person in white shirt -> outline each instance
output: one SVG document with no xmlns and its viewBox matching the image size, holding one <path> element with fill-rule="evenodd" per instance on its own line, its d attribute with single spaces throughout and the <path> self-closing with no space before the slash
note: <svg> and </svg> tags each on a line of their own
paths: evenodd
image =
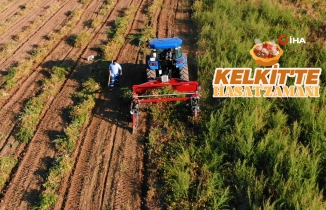
<svg viewBox="0 0 326 210">
<path fill-rule="evenodd" d="M 109 68 L 110 78 L 111 76 L 110 81 L 110 90 L 112 91 L 114 87 L 114 85 L 115 85 L 119 86 L 120 79 L 120 75 L 122 75 L 122 66 L 121 68 L 120 63 L 119 65 L 115 59 L 110 65 Z"/>
</svg>

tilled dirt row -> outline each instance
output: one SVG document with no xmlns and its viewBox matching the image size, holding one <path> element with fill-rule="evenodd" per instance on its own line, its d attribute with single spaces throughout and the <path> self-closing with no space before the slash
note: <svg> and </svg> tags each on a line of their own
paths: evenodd
<svg viewBox="0 0 326 210">
<path fill-rule="evenodd" d="M 16 10 L 16 15 L 18 14 L 17 11 L 18 9 L 22 10 L 19 12 L 25 12 L 19 16 L 15 17 L 8 17 L 5 12 L 1 13 L 0 18 L 3 17 L 4 18 L 0 20 L 6 20 L 0 28 L 1 34 L 0 32 L 0 37 L 2 41 L 2 43 L 5 43 L 11 40 L 14 40 L 13 37 L 18 32 L 22 31 L 23 27 L 27 27 L 29 24 L 33 22 L 33 20 L 45 13 L 51 6 L 57 4 L 61 4 L 55 0 L 49 0 L 51 1 L 34 2 L 38 4 L 35 4 L 35 10 L 34 8 L 26 9 L 29 11 L 25 11 L 25 9 L 10 7 L 10 9 L 14 9 L 15 12 Z M 17 6 L 19 7 L 23 7 L 24 3 Z M 11 20 L 9 25 L 9 21 L 10 19 L 15 19 L 15 21 Z M 8 30 L 3 30 L 6 28 Z"/>
<path fill-rule="evenodd" d="M 13 17 L 15 15 L 20 17 L 22 16 L 18 14 L 24 10 L 23 6 L 30 1 L 26 0 L 19 0 L 21 1 L 16 0 L 16 1 L 3 2 L 4 5 L 6 5 L 1 12 L 0 17 L 0 24 L 2 24 L 6 22 L 10 22 Z M 29 3 L 39 2 L 39 0 L 33 1 Z M 16 21 L 20 21 L 19 20 L 15 20 L 15 22 L 11 22 L 12 23 L 14 24 Z"/>
<path fill-rule="evenodd" d="M 16 116 L 22 111 L 23 105 L 29 98 L 36 95 L 41 90 L 40 81 L 44 78 L 48 76 L 48 72 L 52 67 L 65 64 L 73 68 L 76 64 L 76 55 L 81 56 L 81 53 L 83 53 L 83 49 L 74 48 L 66 43 L 66 40 L 62 40 L 54 50 L 47 56 L 42 64 L 24 81 L 18 86 L 16 90 L 11 90 L 12 94 L 8 101 L 2 100 L 3 107 L 0 111 L 0 115 L 1 119 L 7 119 L 0 122 L 0 131 L 5 138 L 0 142 L 0 148 L 4 148 L 10 141 L 10 137 L 13 133 L 16 125 Z M 90 15 L 100 7 L 104 3 L 100 1 L 93 1 L 93 3 L 88 7 L 79 23 L 76 27 L 72 32 L 77 31 L 86 30 L 84 25 L 84 21 L 88 19 Z M 70 80 L 77 80 L 78 78 L 71 77 L 73 78 Z M 4 150 L 2 149 L 0 152 L 3 155 Z M 88 29 L 91 33 L 94 29 Z M 78 82 L 75 83 L 78 85 Z"/>
<path fill-rule="evenodd" d="M 58 47 L 49 54 L 44 62 L 22 85 L 1 111 L 1 119 L 7 119 L 7 121 L 3 122 L 2 133 L 8 132 L 6 139 L 1 141 L 1 147 L 0 156 L 21 158 L 21 160 L 15 174 L 13 172 L 10 182 L 2 193 L 3 201 L 0 206 L 5 206 L 9 209 L 27 208 L 27 206 L 38 200 L 41 185 L 46 167 L 54 156 L 53 146 L 51 142 L 64 127 L 64 122 L 67 116 L 64 116 L 63 110 L 72 104 L 72 96 L 80 85 L 79 81 L 83 78 L 84 69 L 78 72 L 78 68 L 69 74 L 69 78 L 59 90 L 60 92 L 56 98 L 52 98 L 48 101 L 47 105 L 42 114 L 39 125 L 34 137 L 28 145 L 24 144 L 20 144 L 14 139 L 16 121 L 15 116 L 22 110 L 23 106 L 24 100 L 36 94 L 40 89 L 39 81 L 46 76 L 49 69 L 46 67 L 51 67 L 65 63 L 73 68 L 78 64 L 73 59 L 80 56 L 85 51 L 82 49 L 76 49 L 67 44 L 63 39 L 58 45 Z M 92 1 L 89 5 L 85 5 L 85 12 L 73 31 L 77 31 L 86 30 L 84 23 L 86 21 L 95 14 L 103 3 L 103 1 Z M 92 29 L 88 29 L 95 34 L 99 33 Z M 79 5 L 77 1 L 75 5 Z"/>
<path fill-rule="evenodd" d="M 20 41 L 16 48 L 9 57 L 3 58 L 0 60 L 1 70 L 6 71 L 16 63 L 25 58 L 29 56 L 29 52 L 34 48 L 44 41 L 47 36 L 52 33 L 64 26 L 69 17 L 67 14 L 77 8 L 84 7 L 88 5 L 83 5 L 76 1 L 61 1 L 55 3 L 59 5 L 57 11 L 53 14 L 35 31 L 31 31 L 28 37 Z M 24 31 L 24 27 L 16 27 L 7 31 L 1 38 L 1 44 L 7 44 L 13 41 L 13 37 L 19 34 Z M 33 13 L 23 17 L 17 24 L 24 26 L 30 24 L 30 18 Z M 51 1 L 44 1 L 45 6 L 40 8 L 42 8 L 41 12 L 46 12 L 48 5 L 45 3 L 51 3 Z M 36 11 L 33 11 L 37 14 L 40 14 Z M 55 5 L 51 5 L 52 7 Z"/>
<path fill-rule="evenodd" d="M 176 36 L 178 35 L 173 33 L 175 32 L 174 29 L 175 25 L 174 25 L 177 5 L 178 1 L 168 0 L 166 1 L 164 1 L 164 7 L 161 9 L 156 28 L 157 28 L 157 37 L 160 38 L 171 37 L 175 35 Z"/>
<path fill-rule="evenodd" d="M 10 95 L 7 100 L 1 101 L 0 105 L 3 106 L 0 112 L 0 117 L 7 120 L 0 122 L 1 132 L 4 136 L 9 136 L 15 124 L 14 122 L 15 120 L 14 116 L 19 113 L 21 108 L 24 101 L 30 97 L 36 95 L 40 90 L 41 86 L 39 84 L 41 79 L 48 76 L 48 72 L 52 67 L 65 64 L 73 68 L 76 63 L 79 56 L 83 53 L 84 49 L 73 48 L 73 47 L 66 43 L 67 42 L 66 38 L 59 42 L 56 48 L 50 52 L 41 65 L 36 68 L 30 76 L 23 81 L 17 87 L 10 91 Z M 92 18 L 96 17 L 96 12 L 103 3 L 102 1 L 92 1 L 84 13 L 82 18 L 77 25 L 73 30 L 72 33 L 76 33 L 80 31 L 86 31 L 90 33 L 96 32 L 93 29 L 89 29 L 84 26 L 84 22 Z M 4 144 L 3 140 L 0 145 Z M 7 128 L 9 125 L 10 129 Z"/>
<path fill-rule="evenodd" d="M 119 96 L 121 92 L 119 88 L 115 89 L 111 94 L 106 87 L 97 100 L 96 107 L 93 112 L 93 116 L 83 138 L 83 144 L 81 148 L 71 180 L 64 209 L 119 209 L 123 208 L 136 209 L 140 209 L 142 170 L 142 165 L 143 143 L 132 136 L 129 115 L 129 104 L 122 105 Z M 142 82 L 145 66 L 137 62 L 139 47 L 129 40 L 117 53 L 117 58 L 123 69 L 123 76 L 121 76 L 121 87 L 129 87 L 133 84 Z M 142 0 L 134 0 L 130 3 L 138 8 L 135 18 L 126 36 L 130 34 L 136 34 L 142 28 L 147 17 L 144 11 L 150 3 L 150 1 Z M 112 14 L 112 20 L 116 19 L 120 14 Z"/>
<path fill-rule="evenodd" d="M 111 28 L 112 22 L 123 15 L 123 11 L 131 6 L 136 6 L 138 10 L 133 21 L 125 35 L 135 35 L 142 29 L 147 18 L 146 10 L 152 1 L 147 0 L 118 0 L 114 8 L 102 26 L 94 30 L 86 27 L 85 22 L 96 17 L 98 10 L 104 2 L 94 0 L 85 6 L 76 1 L 65 1 L 58 16 L 54 15 L 52 24 L 48 25 L 50 29 L 44 27 L 38 32 L 31 35 L 42 39 L 42 31 L 50 32 L 58 28 L 65 19 L 64 11 L 69 11 L 73 8 L 82 7 L 85 11 L 81 19 L 70 34 L 78 33 L 83 30 L 92 33 L 92 41 L 83 49 L 74 48 L 67 43 L 65 39 L 60 41 L 55 49 L 51 51 L 42 64 L 38 66 L 30 77 L 23 79 L 20 86 L 16 89 L 11 91 L 7 100 L 2 102 L 3 107 L 0 111 L 0 118 L 6 120 L 0 123 L 0 131 L 5 138 L 0 141 L 0 156 L 19 158 L 20 162 L 13 171 L 9 180 L 0 195 L 0 209 L 30 209 L 32 205 L 37 204 L 46 176 L 54 158 L 58 155 L 53 146 L 53 141 L 58 135 L 62 135 L 68 120 L 66 109 L 73 104 L 72 98 L 75 92 L 79 90 L 81 81 L 86 79 L 95 70 L 91 61 L 85 61 L 86 56 L 98 53 L 94 50 L 107 39 L 106 31 Z M 131 123 L 129 113 L 129 104 L 124 103 L 120 98 L 123 90 L 116 88 L 112 93 L 105 86 L 98 96 L 92 117 L 82 131 L 73 156 L 75 163 L 70 175 L 63 180 L 60 187 L 60 194 L 59 199 L 54 209 L 138 209 L 151 207 L 141 200 L 145 194 L 143 186 L 144 174 L 144 141 L 148 126 L 146 114 L 142 113 L 138 132 L 132 136 Z M 40 119 L 35 135 L 29 144 L 17 143 L 14 136 L 17 131 L 16 117 L 21 111 L 26 100 L 35 95 L 41 90 L 39 81 L 48 76 L 48 72 L 52 67 L 63 63 L 70 65 L 72 69 L 62 87 L 59 87 L 59 93 L 48 101 Z M 182 38 L 189 29 L 183 21 L 190 16 L 183 6 L 181 1 L 166 0 L 157 12 L 157 19 L 154 25 L 159 38 L 175 35 Z M 145 83 L 145 56 L 140 53 L 138 44 L 131 40 L 127 40 L 123 47 L 116 52 L 118 61 L 122 66 L 121 87 L 131 88 L 133 84 Z M 25 53 L 31 43 L 34 38 L 27 38 L 20 51 L 16 50 L 17 56 Z M 10 63 L 9 59 L 4 62 Z"/>
</svg>

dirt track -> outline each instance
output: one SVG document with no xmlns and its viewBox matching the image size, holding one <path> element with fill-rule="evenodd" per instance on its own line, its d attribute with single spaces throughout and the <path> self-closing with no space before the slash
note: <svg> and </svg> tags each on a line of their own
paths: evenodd
<svg viewBox="0 0 326 210">
<path fill-rule="evenodd" d="M 104 17 L 106 21 L 95 29 L 87 27 L 84 23 L 96 17 L 104 1 L 94 0 L 87 4 L 82 4 L 77 1 L 54 0 L 50 1 L 35 0 L 35 5 L 32 4 L 24 9 L 22 15 L 16 15 L 18 11 L 22 10 L 23 1 L 4 2 L 4 8 L 0 15 L 0 20 L 12 18 L 13 22 L 4 33 L 0 33 L 1 41 L 0 45 L 10 42 L 38 17 L 44 18 L 44 22 L 20 40 L 12 51 L 11 56 L 0 59 L 0 84 L 4 84 L 3 79 L 9 68 L 21 59 L 27 56 L 29 51 L 38 44 L 43 42 L 47 35 L 64 26 L 67 20 L 67 13 L 77 8 L 82 8 L 83 14 L 81 18 L 70 33 L 74 34 L 80 31 L 88 31 L 92 37 L 91 41 L 83 48 L 74 48 L 67 41 L 67 37 L 57 41 L 55 48 L 51 49 L 40 65 L 36 64 L 31 74 L 21 79 L 16 87 L 12 88 L 6 97 L 0 101 L 0 122 L 0 157 L 11 157 L 20 160 L 11 172 L 8 180 L 0 190 L 0 209 L 28 209 L 39 203 L 39 197 L 43 189 L 43 184 L 53 160 L 59 155 L 51 142 L 61 135 L 69 120 L 66 111 L 73 103 L 73 95 L 80 89 L 81 81 L 87 78 L 95 70 L 92 62 L 84 59 L 89 55 L 98 53 L 94 50 L 107 39 L 106 31 L 111 28 L 114 20 L 122 15 L 122 11 L 133 5 L 138 8 L 134 20 L 130 24 L 125 36 L 136 34 L 145 27 L 144 22 L 147 18 L 146 8 L 152 3 L 148 0 L 119 0 L 111 11 Z M 60 187 L 59 199 L 53 209 L 137 209 L 146 208 L 146 204 L 142 202 L 143 186 L 144 164 L 143 166 L 144 142 L 147 125 L 145 114 L 142 114 L 141 123 L 137 134 L 132 135 L 129 116 L 129 104 L 123 104 L 119 97 L 122 92 L 118 89 L 110 93 L 103 83 L 103 91 L 98 96 L 92 117 L 81 132 L 73 156 L 75 163 L 70 175 L 63 180 Z M 27 100 L 36 95 L 41 91 L 40 79 L 48 77 L 51 67 L 64 64 L 69 65 L 71 69 L 65 82 L 58 89 L 58 95 L 49 99 L 40 117 L 33 139 L 28 143 L 20 143 L 14 138 L 18 128 L 17 117 L 22 111 Z M 180 0 L 164 0 L 164 6 L 157 11 L 157 19 L 154 25 L 158 38 L 175 35 L 184 39 L 184 48 L 190 56 L 194 56 L 194 50 L 190 50 L 194 40 L 189 26 L 190 12 L 189 5 Z M 139 46 L 133 41 L 127 40 L 121 49 L 115 53 L 124 71 L 121 80 L 121 87 L 130 87 L 135 84 L 144 82 L 144 57 L 139 51 Z M 49 7 L 58 8 L 50 12 Z"/>
</svg>

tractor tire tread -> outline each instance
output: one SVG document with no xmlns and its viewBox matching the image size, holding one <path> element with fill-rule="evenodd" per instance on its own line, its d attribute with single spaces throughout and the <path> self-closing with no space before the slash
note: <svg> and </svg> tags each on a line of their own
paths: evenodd
<svg viewBox="0 0 326 210">
<path fill-rule="evenodd" d="M 189 76 L 188 65 L 184 66 L 181 70 L 180 68 L 180 79 L 185 81 L 189 81 Z"/>
</svg>

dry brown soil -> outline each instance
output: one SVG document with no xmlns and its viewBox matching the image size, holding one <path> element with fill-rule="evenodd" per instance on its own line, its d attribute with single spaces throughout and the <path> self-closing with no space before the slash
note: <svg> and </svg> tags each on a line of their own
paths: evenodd
<svg viewBox="0 0 326 210">
<path fill-rule="evenodd" d="M 153 1 L 147 0 L 117 0 L 112 10 L 104 17 L 105 21 L 96 28 L 90 28 L 85 23 L 99 15 L 99 9 L 104 4 L 104 0 L 91 0 L 88 4 L 83 4 L 76 0 L 57 0 L 9 1 L 0 1 L 4 5 L 0 9 L 0 21 L 6 29 L 0 36 L 0 46 L 13 41 L 37 18 L 42 17 L 44 22 L 18 41 L 10 56 L 0 59 L 0 85 L 4 85 L 4 77 L 7 73 L 8 69 L 27 56 L 30 51 L 45 40 L 47 36 L 64 26 L 68 19 L 67 13 L 77 8 L 81 8 L 83 12 L 82 16 L 69 34 L 75 34 L 81 31 L 88 31 L 91 35 L 91 41 L 82 48 L 74 48 L 67 40 L 69 36 L 57 41 L 55 47 L 49 51 L 41 64 L 36 64 L 31 73 L 18 81 L 18 85 L 9 90 L 8 95 L 0 100 L 0 157 L 10 157 L 18 160 L 17 165 L 13 168 L 7 181 L 0 189 L 0 210 L 30 209 L 40 202 L 40 195 L 44 189 L 42 185 L 46 180 L 49 170 L 59 153 L 55 148 L 53 142 L 58 135 L 62 135 L 69 121 L 67 110 L 73 105 L 73 95 L 80 90 L 82 81 L 88 78 L 96 68 L 92 61 L 87 61 L 86 57 L 90 55 L 96 55 L 96 59 L 101 57 L 96 49 L 108 39 L 106 31 L 112 28 L 114 21 L 123 15 L 123 11 L 132 5 L 138 8 L 133 21 L 129 23 L 128 29 L 125 36 L 139 33 L 148 17 L 146 10 Z M 149 126 L 147 120 L 146 113 L 141 113 L 140 125 L 136 134 L 132 134 L 131 124 L 129 116 L 129 104 L 125 104 L 119 97 L 122 91 L 118 88 L 112 92 L 108 91 L 106 84 L 101 84 L 103 88 L 98 94 L 95 107 L 92 111 L 92 116 L 82 129 L 73 155 L 74 165 L 69 176 L 65 177 L 61 182 L 58 194 L 59 198 L 53 209 L 145 209 L 149 207 L 142 198 L 146 193 L 144 157 L 146 132 Z M 34 136 L 29 143 L 21 143 L 14 137 L 19 128 L 18 117 L 22 111 L 27 100 L 37 95 L 42 91 L 41 80 L 49 76 L 50 68 L 64 64 L 70 66 L 71 70 L 56 96 L 49 99 L 40 117 Z M 191 15 L 190 4 L 182 0 L 164 0 L 163 5 L 157 12 L 154 26 L 157 37 L 161 38 L 176 35 L 184 40 L 184 50 L 188 53 L 189 61 L 195 58 L 195 39 L 194 28 L 190 21 Z M 123 46 L 116 51 L 116 57 L 124 70 L 121 79 L 121 87 L 127 87 L 144 82 L 145 70 L 144 60 L 145 56 L 141 54 L 138 44 L 131 40 L 127 39 Z M 195 78 L 196 73 L 192 69 L 190 80 Z M 10 18 L 11 24 L 4 24 Z M 57 9 L 49 11 L 52 7 Z"/>
</svg>

